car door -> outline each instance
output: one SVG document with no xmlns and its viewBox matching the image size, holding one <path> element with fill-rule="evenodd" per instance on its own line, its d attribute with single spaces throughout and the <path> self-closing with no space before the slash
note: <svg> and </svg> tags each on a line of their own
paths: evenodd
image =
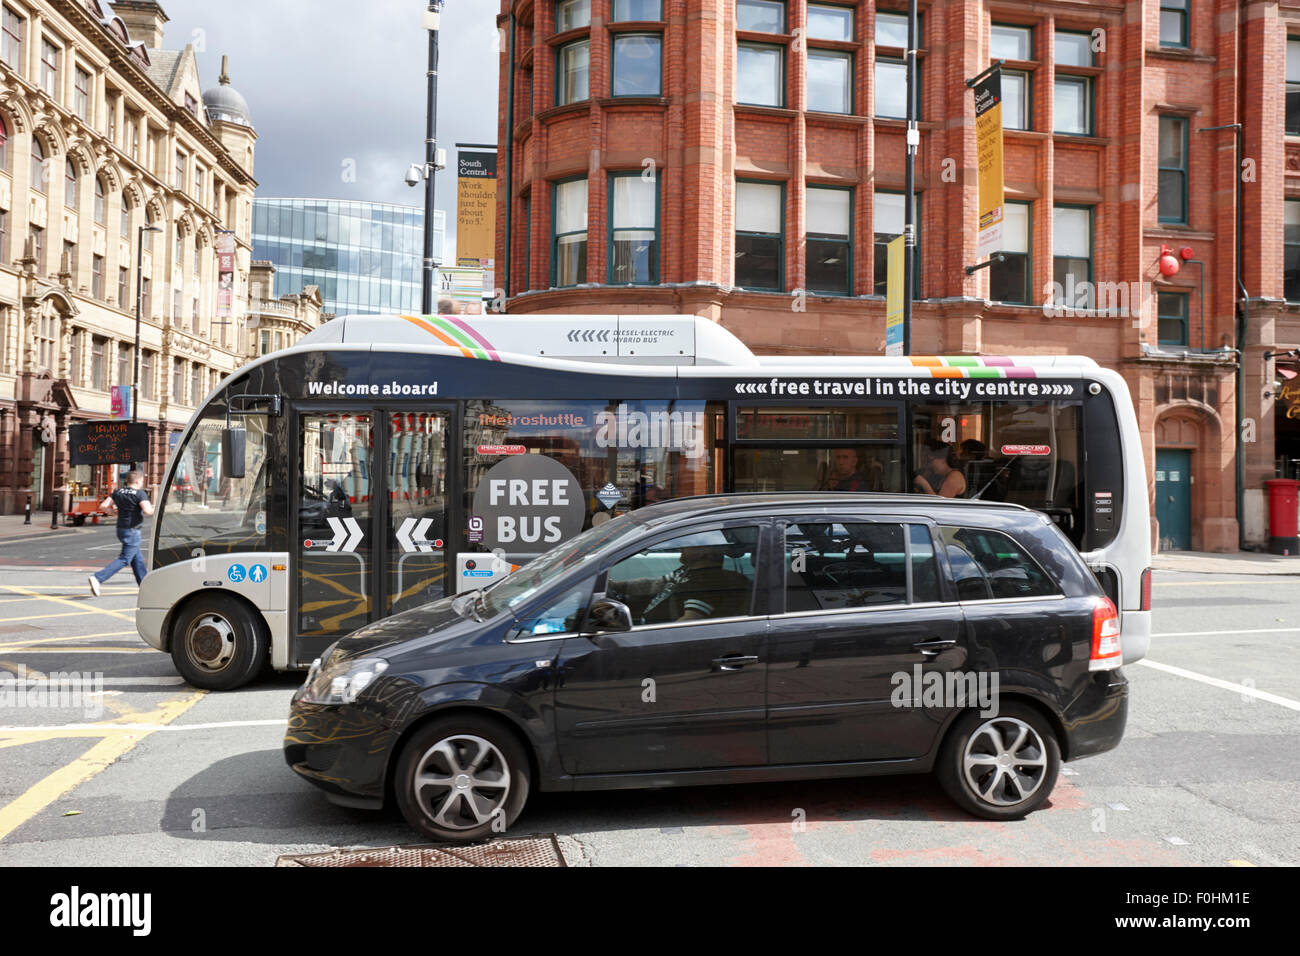
<svg viewBox="0 0 1300 956">
<path fill-rule="evenodd" d="M 759 588 L 761 522 L 752 519 L 700 525 L 664 534 L 615 561 L 597 582 L 598 595 L 628 604 L 634 624 L 629 631 L 598 633 L 564 639 L 559 658 L 555 713 L 558 747 L 567 774 L 610 774 L 757 766 L 766 764 L 765 702 L 766 660 L 766 597 Z"/>
<path fill-rule="evenodd" d="M 935 552 L 936 542 L 931 523 L 920 517 L 845 515 L 789 518 L 779 522 L 783 544 L 784 586 L 777 591 L 778 611 L 770 618 L 768 680 L 768 745 L 772 765 L 916 758 L 929 752 L 952 707 L 920 692 L 963 666 L 966 658 L 962 609 L 950 601 Z"/>
</svg>

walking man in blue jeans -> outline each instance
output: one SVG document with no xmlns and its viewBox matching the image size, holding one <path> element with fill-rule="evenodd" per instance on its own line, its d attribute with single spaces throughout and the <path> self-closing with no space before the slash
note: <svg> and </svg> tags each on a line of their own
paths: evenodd
<svg viewBox="0 0 1300 956">
<path fill-rule="evenodd" d="M 118 557 L 103 569 L 89 576 L 88 581 L 92 592 L 98 597 L 101 592 L 101 585 L 124 567 L 131 566 L 138 585 L 147 573 L 146 563 L 140 550 L 142 518 L 153 514 L 154 510 L 147 493 L 143 488 L 144 480 L 143 472 L 132 470 L 126 476 L 126 486 L 114 492 L 100 504 L 101 510 L 117 513 L 117 536 L 122 545 L 122 550 Z"/>
</svg>

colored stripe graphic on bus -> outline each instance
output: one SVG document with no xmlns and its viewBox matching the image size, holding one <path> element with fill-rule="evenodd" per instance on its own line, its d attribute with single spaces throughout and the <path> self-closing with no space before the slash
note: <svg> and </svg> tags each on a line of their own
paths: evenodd
<svg viewBox="0 0 1300 956">
<path fill-rule="evenodd" d="M 429 316 L 421 317 L 402 315 L 402 318 L 446 344 L 459 350 L 465 357 L 485 360 L 502 361 L 499 356 L 484 339 L 483 343 L 486 348 L 482 348 L 459 328 L 439 316 Z"/>
<path fill-rule="evenodd" d="M 975 356 L 921 356 L 908 358 L 913 367 L 927 369 L 933 378 L 966 378 L 989 379 L 1014 378 L 1036 378 L 1035 369 L 1016 365 L 1015 360 L 1004 356 L 979 357 Z"/>
</svg>

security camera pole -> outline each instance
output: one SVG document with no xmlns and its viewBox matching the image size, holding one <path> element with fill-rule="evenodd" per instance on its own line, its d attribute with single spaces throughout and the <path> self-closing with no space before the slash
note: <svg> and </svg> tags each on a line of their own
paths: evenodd
<svg viewBox="0 0 1300 956">
<path fill-rule="evenodd" d="M 436 134 L 439 20 L 443 0 L 429 0 L 428 7 L 422 19 L 422 25 L 429 33 L 427 83 L 428 91 L 425 166 L 425 204 L 423 235 L 422 314 L 432 314 L 434 307 L 434 243 Z"/>
</svg>

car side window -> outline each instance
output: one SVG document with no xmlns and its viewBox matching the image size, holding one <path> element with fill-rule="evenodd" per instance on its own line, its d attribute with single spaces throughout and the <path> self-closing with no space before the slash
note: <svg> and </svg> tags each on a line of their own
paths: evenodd
<svg viewBox="0 0 1300 956">
<path fill-rule="evenodd" d="M 937 562 L 930 530 L 926 525 L 908 525 L 909 551 L 912 568 L 912 603 L 938 602 L 942 600 Z"/>
<path fill-rule="evenodd" d="M 576 633 L 581 626 L 583 617 L 590 603 L 593 584 L 591 579 L 567 591 L 543 608 L 534 613 L 529 613 L 507 635 L 507 640 L 514 640 L 550 634 Z"/>
<path fill-rule="evenodd" d="M 787 612 L 810 611 L 907 603 L 907 560 L 902 524 L 815 522 L 787 525 L 785 549 Z"/>
<path fill-rule="evenodd" d="M 1036 561 L 1007 534 L 991 530 L 943 526 L 941 531 L 960 600 L 978 600 L 1053 596 L 1060 593 L 1058 586 Z"/>
<path fill-rule="evenodd" d="M 609 570 L 606 597 L 627 604 L 637 625 L 645 625 L 751 615 L 756 574 L 756 555 L 759 532 L 758 527 L 729 527 L 694 532 L 659 542 L 616 564 Z"/>
</svg>

